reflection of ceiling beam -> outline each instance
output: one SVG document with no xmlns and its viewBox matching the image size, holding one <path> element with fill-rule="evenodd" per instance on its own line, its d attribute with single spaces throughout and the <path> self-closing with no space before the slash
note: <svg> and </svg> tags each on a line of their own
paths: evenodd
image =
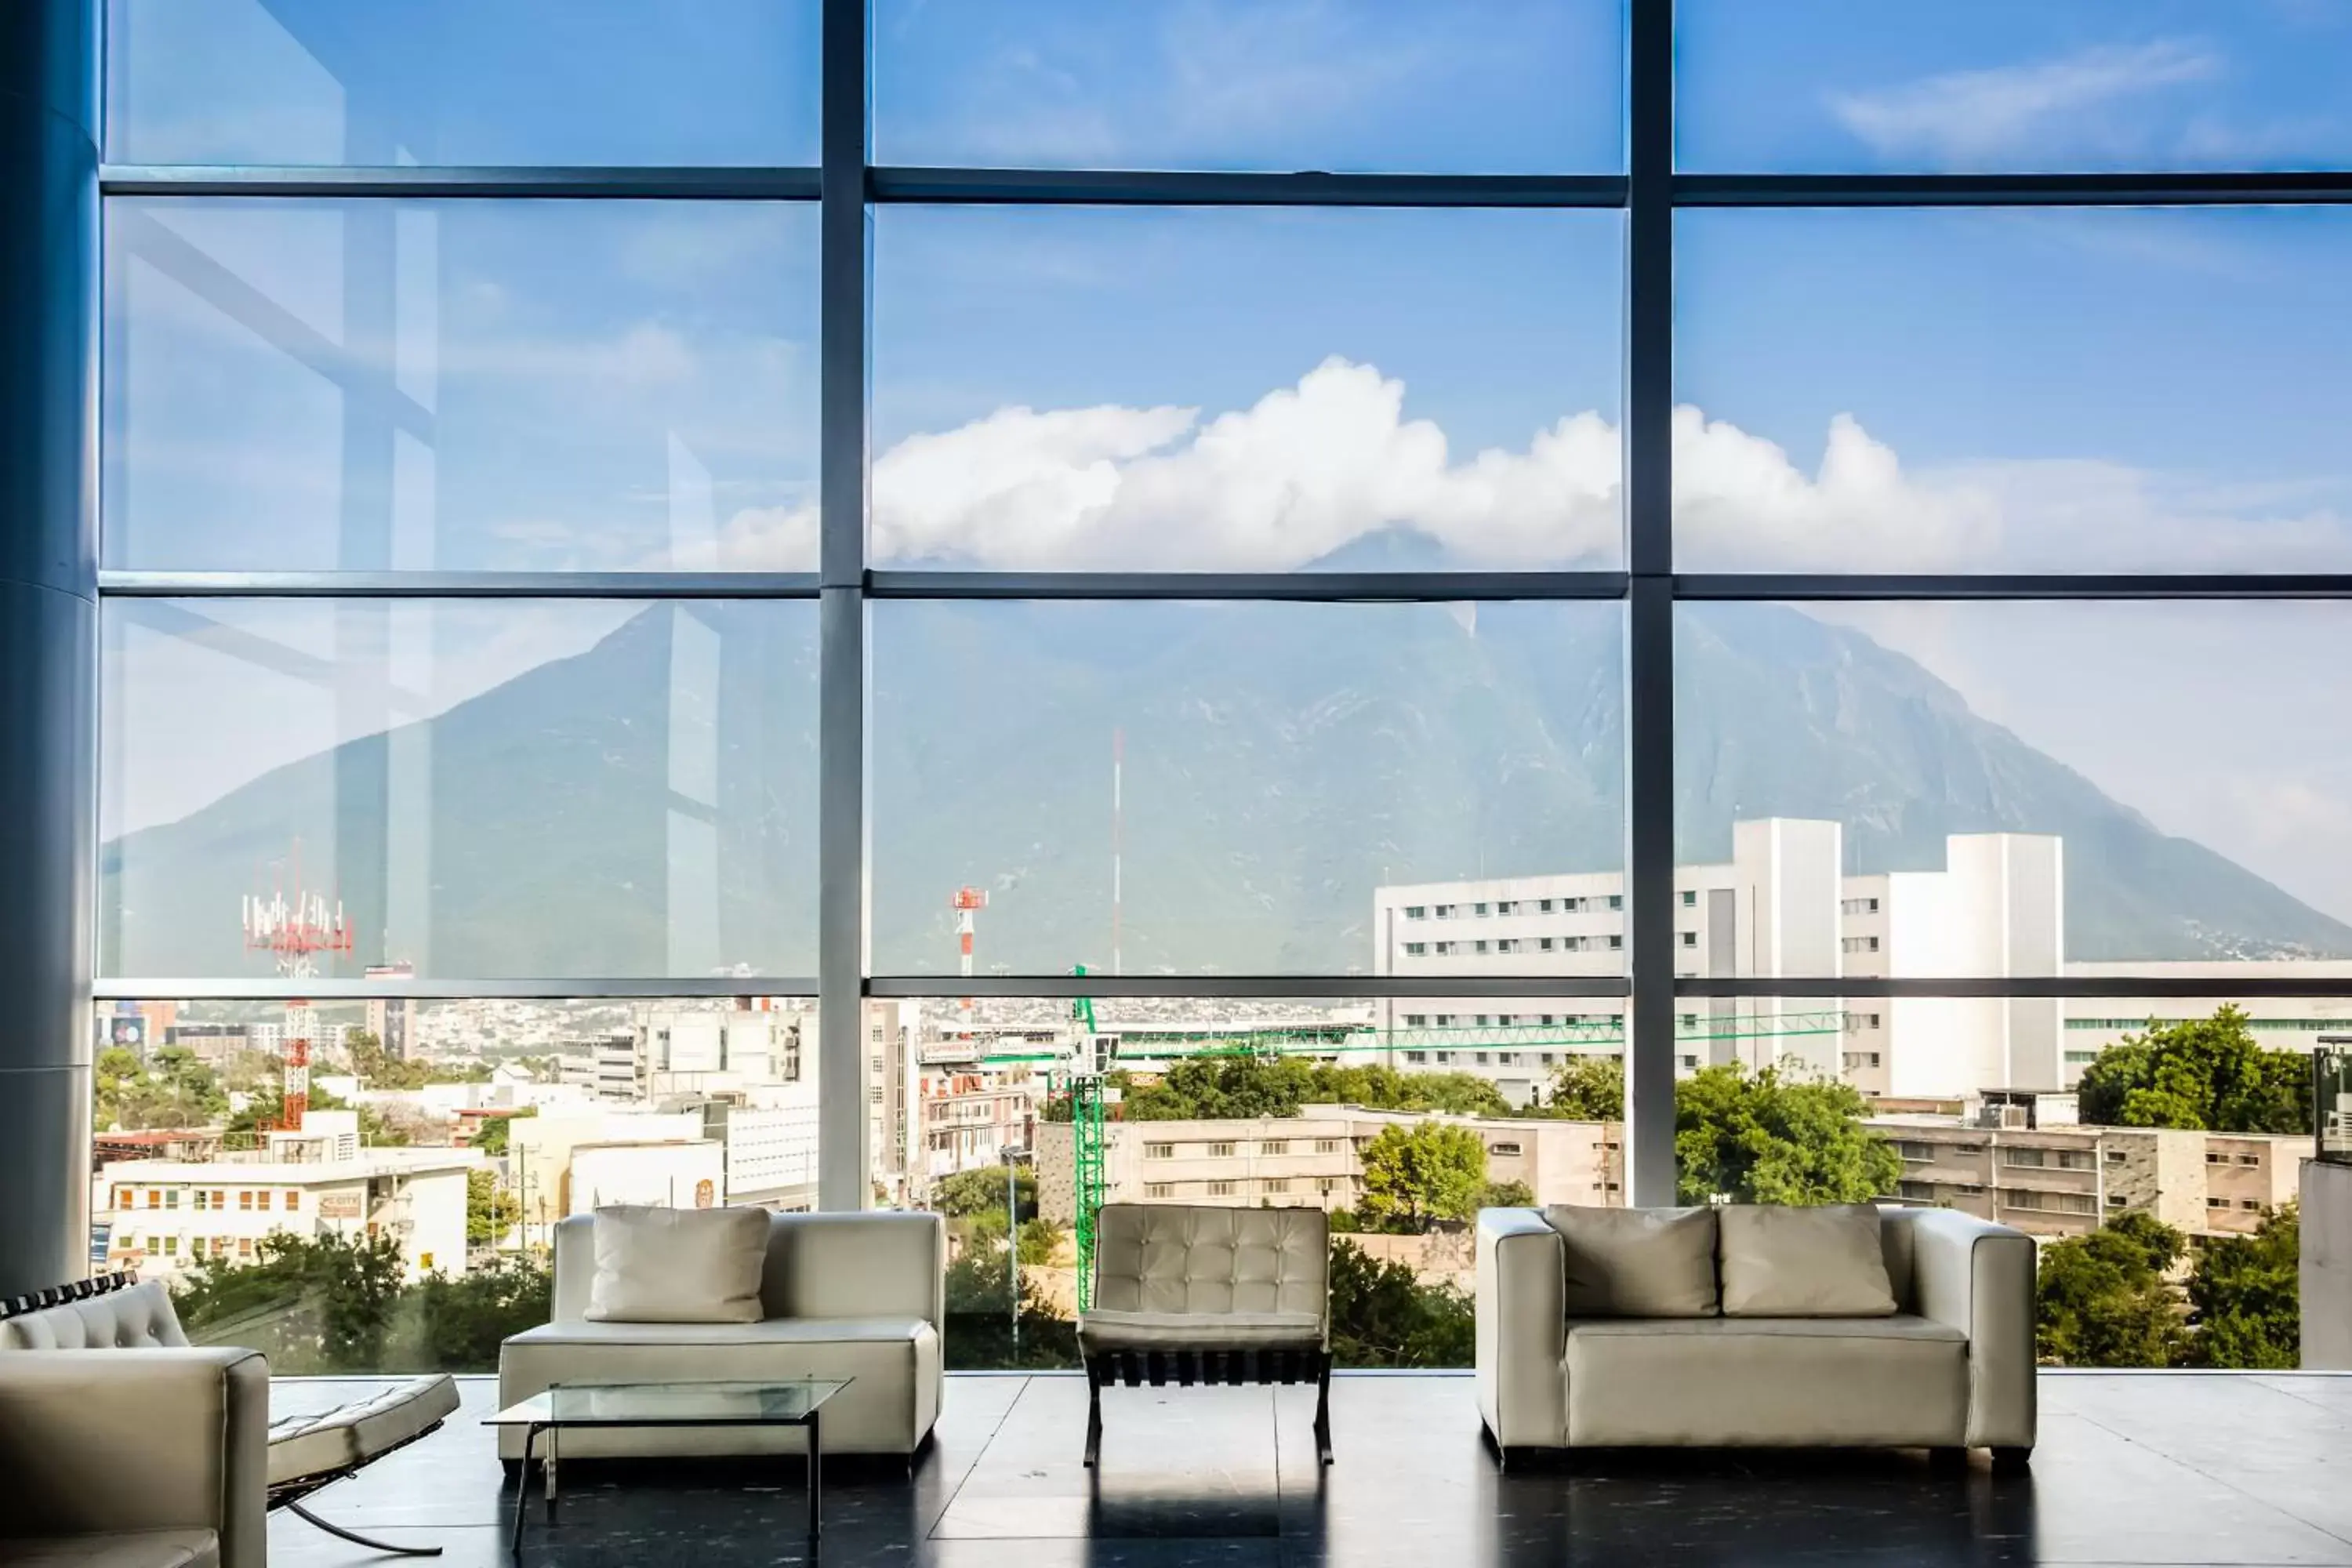
<svg viewBox="0 0 2352 1568">
<path fill-rule="evenodd" d="M 390 711 L 415 717 L 427 716 L 435 710 L 427 696 L 367 676 L 362 668 L 341 663 L 227 624 L 170 600 L 129 598 L 109 602 L 109 616 L 311 686 L 383 705 Z"/>
<path fill-rule="evenodd" d="M 255 336 L 365 404 L 382 407 L 394 426 L 430 445 L 434 440 L 435 416 L 393 385 L 388 371 L 335 343 L 224 264 L 159 221 L 151 212 L 119 205 L 109 212 L 109 230 L 121 237 L 130 255 L 149 264 Z"/>
</svg>

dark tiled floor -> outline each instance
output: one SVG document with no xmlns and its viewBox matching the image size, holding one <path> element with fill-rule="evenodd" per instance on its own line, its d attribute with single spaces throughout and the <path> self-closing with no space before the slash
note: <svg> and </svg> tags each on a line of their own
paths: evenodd
<svg viewBox="0 0 2352 1568">
<path fill-rule="evenodd" d="M 1337 1467 L 1318 1474 L 1309 1433 L 1311 1394 L 1251 1389 L 1115 1391 L 1107 1395 L 1104 1463 L 1097 1478 L 1079 1466 L 1086 1391 L 1074 1377 L 953 1376 L 936 1440 L 911 1480 L 894 1464 L 828 1461 L 823 1563 L 846 1568 L 1154 1568 L 1197 1563 L 1251 1568 L 1559 1564 L 2328 1564 L 2352 1568 L 2352 1376 L 2165 1373 L 2044 1373 L 2042 1440 L 2029 1478 L 1994 1479 L 1979 1458 L 1965 1474 L 1931 1473 L 1923 1456 L 1903 1454 L 1592 1456 L 1498 1471 L 1481 1438 L 1467 1376 L 1342 1376 L 1334 1387 Z M 660 1468 L 573 1465 L 558 1523 L 529 1525 L 524 1568 L 725 1568 L 805 1560 L 798 1463 Z M 467 1379 L 466 1409 L 440 1432 L 311 1500 L 325 1516 L 404 1542 L 445 1544 L 447 1568 L 504 1568 L 511 1500 L 479 1416 L 492 1406 L 494 1384 Z M 283 1514 L 272 1520 L 271 1554 L 278 1568 L 338 1568 L 372 1556 Z M 323 1384 L 302 1393 L 329 1400 L 350 1389 Z"/>
</svg>

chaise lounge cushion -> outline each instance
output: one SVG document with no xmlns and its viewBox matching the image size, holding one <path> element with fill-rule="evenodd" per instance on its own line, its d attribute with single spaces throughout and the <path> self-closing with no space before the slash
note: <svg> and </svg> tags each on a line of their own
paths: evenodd
<svg viewBox="0 0 2352 1568">
<path fill-rule="evenodd" d="M 1087 1353 L 1120 1350 L 1167 1350 L 1232 1351 L 1264 1349 L 1318 1349 L 1322 1342 L 1323 1324 L 1319 1314 L 1302 1312 L 1222 1312 L 1167 1313 L 1095 1310 L 1083 1314 L 1080 1329 L 1082 1350 Z"/>
<path fill-rule="evenodd" d="M 1727 1317 L 1780 1318 L 1886 1316 L 1897 1310 L 1881 1235 L 1882 1217 L 1874 1205 L 1802 1206 L 1726 1205 L 1718 1215 L 1722 1279 L 1722 1312 Z"/>
<path fill-rule="evenodd" d="M 771 1224 L 769 1212 L 753 1206 L 696 1210 L 617 1205 L 596 1210 L 593 1230 L 596 1266 L 585 1318 L 592 1321 L 656 1323 L 749 1323 L 762 1317 L 761 1285 L 768 1255 Z"/>
<path fill-rule="evenodd" d="M 1565 1240 L 1565 1308 L 1570 1317 L 1690 1318 L 1714 1316 L 1717 1310 L 1716 1215 L 1711 1207 L 1635 1209 L 1562 1205 L 1545 1207 L 1542 1217 Z"/>
<path fill-rule="evenodd" d="M 1566 1355 L 1570 1445 L 1929 1447 L 1952 1444 L 1965 1428 L 1969 1394 L 1969 1339 L 1960 1329 L 1913 1314 L 1869 1318 L 1593 1320 L 1570 1323 Z"/>
<path fill-rule="evenodd" d="M 273 1490 L 314 1478 L 329 1478 L 363 1464 L 425 1433 L 457 1409 L 460 1398 L 454 1381 L 445 1373 L 395 1383 L 366 1399 L 343 1404 L 321 1412 L 291 1415 L 273 1421 L 269 1429 L 268 1483 Z"/>
</svg>

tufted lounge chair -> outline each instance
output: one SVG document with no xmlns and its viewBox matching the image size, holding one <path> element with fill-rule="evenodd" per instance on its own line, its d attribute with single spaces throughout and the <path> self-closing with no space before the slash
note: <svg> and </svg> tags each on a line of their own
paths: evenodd
<svg viewBox="0 0 2352 1568">
<path fill-rule="evenodd" d="M 1090 1387 L 1085 1463 L 1091 1468 L 1100 1457 L 1102 1389 L 1115 1384 L 1315 1384 L 1318 1392 L 1314 1430 L 1319 1462 L 1330 1464 L 1328 1218 L 1313 1208 L 1236 1208 L 1159 1205 L 1105 1205 L 1097 1215 L 1093 1307 L 1079 1316 L 1078 1341 Z"/>
<path fill-rule="evenodd" d="M 198 1443 L 181 1431 L 152 1462 L 180 1468 L 211 1466 L 220 1498 L 212 1524 L 213 1545 L 173 1561 L 243 1567 L 262 1563 L 264 1510 L 282 1507 L 330 1533 L 378 1551 L 404 1555 L 439 1555 L 442 1548 L 400 1546 L 360 1536 L 310 1511 L 299 1500 L 436 1429 L 459 1405 L 456 1385 L 446 1373 L 392 1380 L 365 1397 L 271 1421 L 267 1362 L 249 1350 L 190 1346 L 164 1285 L 121 1275 L 68 1288 L 0 1318 L 0 1426 L 29 1433 L 33 1428 L 15 1420 L 18 1399 L 46 1394 L 69 1413 L 86 1388 L 100 1404 L 115 1392 L 152 1387 L 156 1399 L 184 1403 L 203 1396 L 213 1415 L 190 1414 L 190 1423 L 213 1423 L 208 1441 Z M 134 1453 L 113 1468 L 143 1468 Z"/>
</svg>

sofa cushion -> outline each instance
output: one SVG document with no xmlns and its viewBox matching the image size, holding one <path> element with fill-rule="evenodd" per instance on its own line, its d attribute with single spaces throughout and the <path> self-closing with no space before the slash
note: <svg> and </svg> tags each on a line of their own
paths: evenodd
<svg viewBox="0 0 2352 1568">
<path fill-rule="evenodd" d="M 0 1535 L 0 1559 L 14 1568 L 216 1568 L 220 1561 L 217 1534 L 209 1529 L 164 1529 L 115 1531 L 57 1538 L 11 1539 Z"/>
<path fill-rule="evenodd" d="M 1712 1207 L 1633 1209 L 1577 1205 L 1550 1205 L 1542 1210 L 1544 1218 L 1565 1239 L 1566 1309 L 1569 1317 L 1687 1318 L 1713 1316 L 1717 1310 L 1716 1215 Z"/>
<path fill-rule="evenodd" d="M 273 1488 L 354 1468 L 424 1434 L 457 1410 L 460 1402 L 455 1383 L 447 1374 L 433 1374 L 393 1384 L 367 1397 L 337 1405 L 324 1410 L 289 1415 L 273 1420 L 269 1429 L 268 1484 Z"/>
<path fill-rule="evenodd" d="M 1967 1339 L 1959 1330 L 1914 1314 L 1872 1318 L 1715 1319 L 1570 1321 L 1567 1343 L 1568 1437 L 1571 1446 L 1959 1446 L 1967 1432 L 1969 1378 Z"/>
<path fill-rule="evenodd" d="M 1885 1316 L 1897 1310 L 1882 1242 L 1880 1214 L 1874 1205 L 1844 1205 L 1811 1207 L 1738 1205 L 1722 1207 L 1718 1215 L 1723 1314 L 1728 1317 L 1786 1318 Z"/>
<path fill-rule="evenodd" d="M 1163 1313 L 1096 1310 L 1079 1315 L 1078 1334 L 1082 1351 L 1174 1349 L 1237 1350 L 1269 1348 L 1318 1348 L 1323 1341 L 1323 1321 L 1318 1314 L 1300 1312 L 1234 1312 Z"/>
<path fill-rule="evenodd" d="M 744 1323 L 761 1318 L 761 1290 L 771 1223 L 768 1210 L 750 1207 L 686 1210 L 645 1206 L 612 1206 L 596 1210 L 593 1229 L 596 1266 L 586 1318 L 592 1321 L 659 1323 Z"/>
</svg>

